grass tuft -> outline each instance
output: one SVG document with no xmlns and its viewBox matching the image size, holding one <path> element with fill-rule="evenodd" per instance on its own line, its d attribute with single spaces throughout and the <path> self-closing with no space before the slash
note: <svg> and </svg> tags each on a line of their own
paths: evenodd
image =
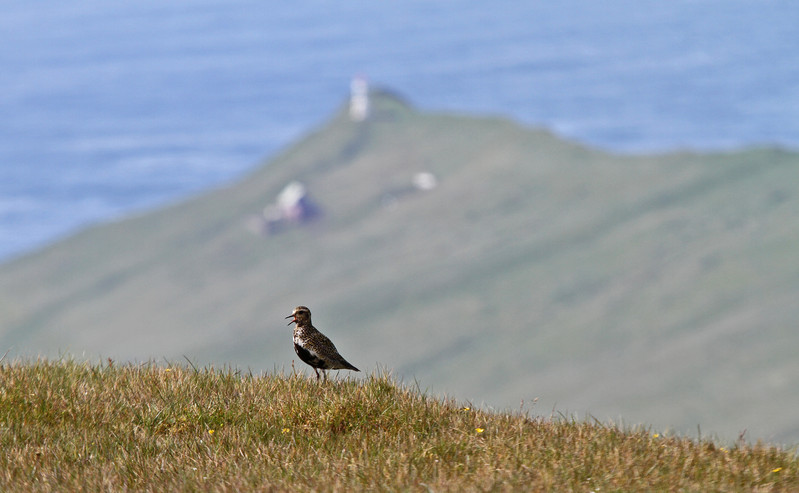
<svg viewBox="0 0 799 493">
<path fill-rule="evenodd" d="M 333 490 L 552 490 L 603 491 L 635 490 L 794 491 L 799 489 L 799 462 L 793 452 L 762 444 L 748 445 L 742 441 L 729 446 L 594 422 L 487 412 L 451 400 L 437 399 L 397 384 L 389 373 L 375 373 L 360 380 L 345 379 L 319 383 L 298 373 L 255 375 L 228 368 L 161 367 L 154 364 L 126 365 L 43 361 L 0 363 L 0 491 L 67 490 L 71 491 L 126 490 L 148 491 Z"/>
</svg>

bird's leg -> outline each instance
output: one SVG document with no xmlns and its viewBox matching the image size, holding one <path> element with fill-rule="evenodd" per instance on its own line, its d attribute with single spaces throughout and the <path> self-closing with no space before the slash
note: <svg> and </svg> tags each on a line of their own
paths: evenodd
<svg viewBox="0 0 799 493">
<path fill-rule="evenodd" d="M 322 372 L 324 376 L 324 382 L 327 382 L 327 371 L 323 370 L 322 371 Z"/>
<path fill-rule="evenodd" d="M 317 380 L 318 382 L 320 378 L 318 369 L 314 368 L 315 373 L 316 372 Z"/>
</svg>

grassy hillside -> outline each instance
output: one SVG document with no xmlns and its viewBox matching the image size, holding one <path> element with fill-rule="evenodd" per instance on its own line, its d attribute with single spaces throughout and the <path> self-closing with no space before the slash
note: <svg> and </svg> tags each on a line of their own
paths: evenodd
<svg viewBox="0 0 799 493">
<path fill-rule="evenodd" d="M 698 429 L 730 439 L 747 429 L 746 438 L 799 443 L 798 330 L 799 300 L 799 155 L 772 148 L 713 154 L 677 153 L 658 156 L 618 156 L 581 146 L 498 118 L 477 118 L 417 111 L 389 95 L 376 95 L 374 119 L 360 124 L 349 122 L 344 111 L 238 183 L 152 213 L 93 228 L 39 252 L 0 267 L 0 348 L 12 350 L 8 357 L 69 354 L 142 361 L 190 357 L 194 362 L 265 370 L 287 367 L 295 357 L 284 318 L 299 303 L 311 307 L 316 325 L 334 340 L 344 356 L 362 370 L 384 365 L 430 389 L 503 409 L 538 399 L 535 411 L 586 414 L 691 433 Z M 243 225 L 248 217 L 261 212 L 291 180 L 301 180 L 324 211 L 319 221 L 266 238 L 251 234 Z M 441 186 L 429 192 L 414 191 L 410 177 L 420 170 L 435 173 Z"/>
<path fill-rule="evenodd" d="M 0 364 L 0 491 L 246 491 L 271 490 L 352 491 L 405 490 L 412 491 L 531 490 L 550 491 L 785 491 L 799 489 L 799 461 L 796 456 L 774 447 L 716 443 L 666 436 L 647 430 L 626 430 L 593 422 L 535 418 L 520 414 L 496 414 L 475 410 L 467 403 L 433 398 L 401 386 L 385 375 L 372 374 L 361 381 L 333 381 L 322 384 L 295 373 L 256 375 L 229 370 L 195 369 L 178 366 L 81 364 L 70 361 Z"/>
</svg>

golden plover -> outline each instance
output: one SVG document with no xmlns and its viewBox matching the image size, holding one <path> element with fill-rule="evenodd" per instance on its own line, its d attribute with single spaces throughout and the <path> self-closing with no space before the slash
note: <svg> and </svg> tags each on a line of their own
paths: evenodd
<svg viewBox="0 0 799 493">
<path fill-rule="evenodd" d="M 312 324 L 310 310 L 304 306 L 299 306 L 294 309 L 293 313 L 285 318 L 292 318 L 288 325 L 295 323 L 293 335 L 294 348 L 296 353 L 302 361 L 313 367 L 319 381 L 319 371 L 321 369 L 326 381 L 327 376 L 324 370 L 335 369 L 347 369 L 357 371 L 361 371 L 345 360 L 338 352 L 332 341 L 316 329 Z"/>
</svg>

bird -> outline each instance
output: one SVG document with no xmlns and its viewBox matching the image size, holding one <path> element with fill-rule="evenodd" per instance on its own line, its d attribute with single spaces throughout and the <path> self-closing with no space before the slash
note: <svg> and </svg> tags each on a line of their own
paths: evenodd
<svg viewBox="0 0 799 493">
<path fill-rule="evenodd" d="M 312 367 L 316 373 L 317 381 L 320 379 L 319 370 L 321 370 L 325 380 L 328 380 L 325 370 L 336 369 L 346 369 L 359 372 L 360 370 L 343 358 L 338 352 L 332 341 L 312 326 L 310 309 L 304 306 L 297 306 L 291 314 L 285 318 L 293 318 L 287 325 L 295 324 L 293 335 L 294 348 L 296 353 L 301 360 Z"/>
</svg>

